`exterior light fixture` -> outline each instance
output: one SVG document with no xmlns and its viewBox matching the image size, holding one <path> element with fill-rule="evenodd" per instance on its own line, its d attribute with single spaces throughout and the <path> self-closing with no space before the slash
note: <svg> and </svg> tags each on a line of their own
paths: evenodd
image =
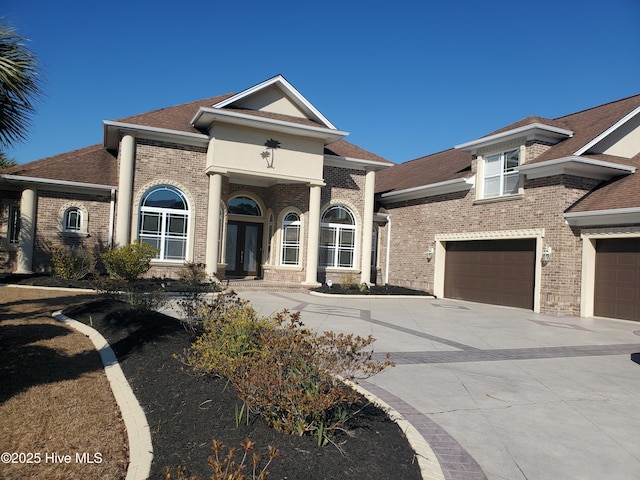
<svg viewBox="0 0 640 480">
<path fill-rule="evenodd" d="M 552 248 L 548 245 L 546 245 L 543 249 L 542 254 L 541 261 L 543 264 L 547 264 L 550 260 L 552 252 Z"/>
<path fill-rule="evenodd" d="M 281 148 L 281 143 L 277 140 L 273 139 L 269 139 L 263 144 L 267 149 L 260 155 L 267 161 L 267 168 L 274 168 L 274 155 L 275 149 Z"/>
<path fill-rule="evenodd" d="M 426 255 L 427 260 L 430 261 L 432 260 L 434 253 L 434 249 L 432 245 L 430 245 L 427 250 Z"/>
<path fill-rule="evenodd" d="M 326 280 L 326 284 L 330 290 L 331 286 L 332 288 L 333 283 L 334 282 L 330 279 L 328 279 Z"/>
</svg>

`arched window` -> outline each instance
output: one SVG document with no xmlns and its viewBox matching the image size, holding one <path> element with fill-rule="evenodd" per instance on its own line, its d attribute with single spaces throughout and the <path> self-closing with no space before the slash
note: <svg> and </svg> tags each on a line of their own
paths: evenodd
<svg viewBox="0 0 640 480">
<path fill-rule="evenodd" d="M 71 207 L 65 210 L 63 220 L 63 230 L 66 232 L 81 232 L 83 225 L 83 219 L 82 210 L 77 207 Z"/>
<path fill-rule="evenodd" d="M 139 240 L 149 244 L 158 250 L 157 260 L 179 261 L 186 260 L 189 217 L 189 205 L 184 195 L 176 187 L 162 186 L 149 190 L 143 197 L 140 209 L 140 217 Z"/>
<path fill-rule="evenodd" d="M 331 207 L 325 211 L 322 217 L 320 227 L 319 263 L 321 267 L 333 267 L 350 268 L 354 267 L 356 226 L 354 217 L 351 211 L 343 206 L 337 205 Z"/>
<path fill-rule="evenodd" d="M 238 196 L 231 199 L 228 204 L 228 213 L 232 215 L 238 215 L 253 216 L 262 217 L 262 212 L 260 207 L 255 200 L 245 196 Z"/>
<path fill-rule="evenodd" d="M 284 218 L 282 224 L 282 240 L 281 263 L 283 265 L 299 265 L 300 261 L 300 216 L 294 212 L 289 212 Z"/>
</svg>

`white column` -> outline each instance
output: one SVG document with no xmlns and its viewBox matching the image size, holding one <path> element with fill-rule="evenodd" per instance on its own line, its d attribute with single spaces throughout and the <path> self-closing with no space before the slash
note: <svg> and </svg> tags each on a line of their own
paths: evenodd
<svg viewBox="0 0 640 480">
<path fill-rule="evenodd" d="M 361 269 L 361 283 L 370 284 L 371 276 L 371 262 L 372 240 L 373 219 L 375 180 L 375 170 L 368 170 L 365 177 L 364 198 L 364 209 L 362 233 Z"/>
<path fill-rule="evenodd" d="M 17 269 L 16 273 L 33 273 L 33 257 L 35 241 L 35 228 L 37 200 L 37 193 L 35 189 L 26 189 L 22 191 L 20 207 L 20 221 L 19 244 L 17 255 Z"/>
<path fill-rule="evenodd" d="M 124 135 L 121 142 L 119 177 L 117 200 L 117 216 L 116 225 L 115 246 L 118 247 L 129 244 L 131 236 L 131 225 L 133 184 L 135 157 L 135 138 L 130 135 Z"/>
<path fill-rule="evenodd" d="M 209 176 L 209 187 L 208 206 L 207 225 L 206 248 L 205 257 L 207 275 L 213 275 L 217 274 L 217 268 L 219 260 L 218 256 L 219 250 L 220 222 L 220 211 L 222 187 L 222 175 L 218 173 L 211 173 Z"/>
<path fill-rule="evenodd" d="M 308 229 L 307 255 L 306 272 L 306 277 L 303 285 L 308 286 L 319 286 L 317 279 L 319 238 L 320 218 L 321 185 L 310 185 L 310 191 L 309 208 Z"/>
</svg>

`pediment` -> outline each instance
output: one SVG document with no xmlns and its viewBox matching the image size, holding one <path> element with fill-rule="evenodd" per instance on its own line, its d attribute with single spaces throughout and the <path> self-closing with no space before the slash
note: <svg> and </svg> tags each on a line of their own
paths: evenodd
<svg viewBox="0 0 640 480">
<path fill-rule="evenodd" d="M 212 106 L 212 108 L 235 110 L 246 110 L 286 116 L 312 121 L 325 128 L 336 129 L 331 123 L 282 76 L 278 75 Z"/>
</svg>

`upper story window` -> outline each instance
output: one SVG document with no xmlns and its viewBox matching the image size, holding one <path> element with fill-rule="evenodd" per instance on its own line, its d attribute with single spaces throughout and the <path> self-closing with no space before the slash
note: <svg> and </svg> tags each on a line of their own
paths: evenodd
<svg viewBox="0 0 640 480">
<path fill-rule="evenodd" d="M 282 224 L 282 240 L 281 263 L 283 265 L 299 265 L 300 261 L 300 237 L 301 239 L 300 216 L 294 212 L 289 212 L 284 218 Z"/>
<path fill-rule="evenodd" d="M 245 196 L 238 196 L 231 199 L 228 204 L 228 213 L 232 215 L 240 215 L 262 217 L 262 212 L 260 207 L 255 200 Z"/>
<path fill-rule="evenodd" d="M 144 195 L 141 203 L 140 212 L 139 240 L 149 244 L 158 250 L 157 260 L 181 261 L 186 260 L 187 251 L 188 229 L 190 212 L 188 203 L 185 196 L 177 188 L 166 186 L 152 188 Z"/>
<path fill-rule="evenodd" d="M 520 149 L 515 149 L 484 156 L 484 198 L 489 198 L 517 194 L 519 190 L 519 175 L 518 168 L 520 164 Z"/>
<path fill-rule="evenodd" d="M 319 263 L 322 267 L 354 268 L 355 248 L 356 226 L 353 214 L 347 207 L 339 206 L 333 206 L 326 210 L 321 219 L 320 232 L 320 240 Z"/>
<path fill-rule="evenodd" d="M 63 230 L 66 232 L 81 232 L 83 225 L 83 217 L 82 210 L 77 207 L 70 207 L 64 212 L 63 225 Z"/>
</svg>

